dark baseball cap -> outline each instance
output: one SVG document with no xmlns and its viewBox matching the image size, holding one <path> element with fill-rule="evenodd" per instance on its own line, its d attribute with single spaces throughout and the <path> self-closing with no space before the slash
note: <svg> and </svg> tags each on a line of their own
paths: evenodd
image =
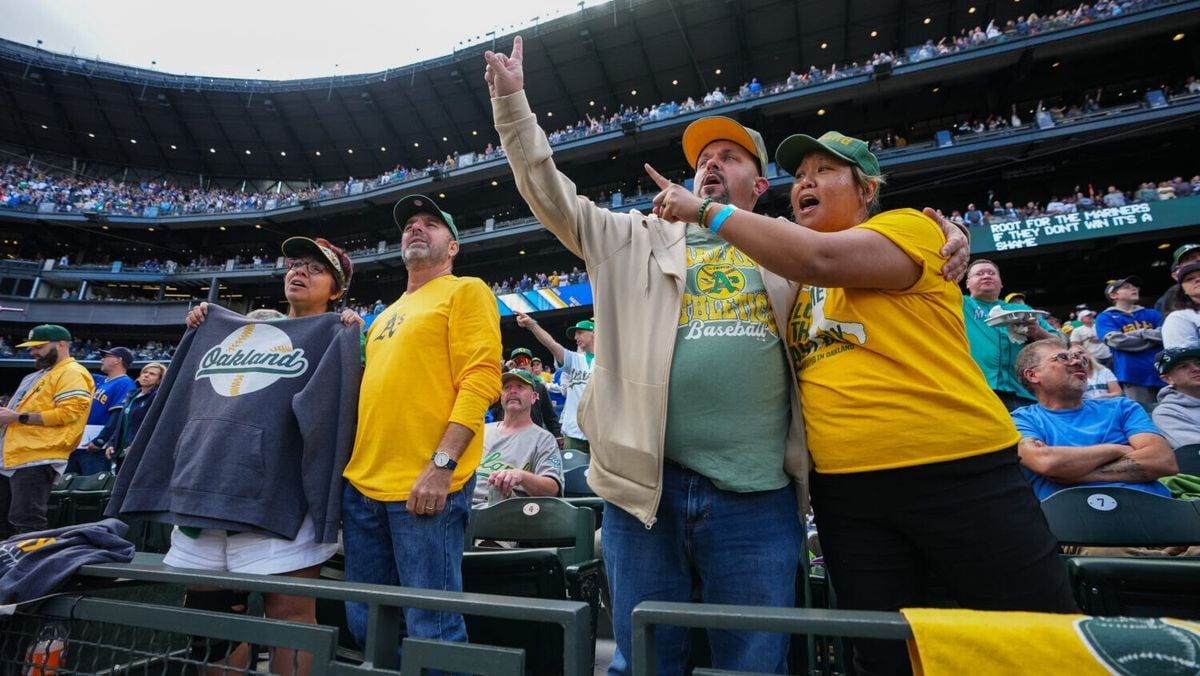
<svg viewBox="0 0 1200 676">
<path fill-rule="evenodd" d="M 755 158 L 761 173 L 765 177 L 769 160 L 764 140 L 757 131 L 743 126 L 731 118 L 720 116 L 709 116 L 692 122 L 684 131 L 682 143 L 685 156 L 691 167 L 696 168 L 698 159 L 704 148 L 715 141 L 726 140 L 741 146 Z"/>
<path fill-rule="evenodd" d="M 1200 248 L 1200 244 L 1188 243 L 1180 246 L 1173 252 L 1173 261 L 1174 265 L 1178 265 L 1182 257 L 1189 252 Z"/>
<path fill-rule="evenodd" d="M 527 348 L 520 347 L 513 350 L 510 354 L 510 359 L 514 359 L 518 356 L 525 356 L 531 359 L 532 362 L 533 357 L 533 353 Z"/>
<path fill-rule="evenodd" d="M 881 171 L 878 160 L 870 150 L 867 142 L 835 131 L 829 131 L 816 138 L 802 134 L 796 134 L 788 137 L 779 146 L 775 155 L 777 165 L 789 175 L 794 176 L 804 157 L 815 151 L 822 151 L 830 153 L 859 168 L 869 176 L 881 176 Z"/>
<path fill-rule="evenodd" d="M 65 341 L 71 341 L 72 337 L 69 331 L 61 325 L 45 324 L 34 327 L 30 332 L 26 341 L 17 345 L 16 348 L 22 348 L 42 345 L 50 342 Z"/>
<path fill-rule="evenodd" d="M 1105 292 L 1106 297 L 1121 287 L 1126 284 L 1130 284 L 1140 289 L 1142 283 L 1140 277 L 1132 275 L 1117 279 L 1110 280 L 1106 283 Z"/>
<path fill-rule="evenodd" d="M 134 354 L 129 348 L 123 347 L 115 347 L 107 350 L 101 350 L 101 355 L 111 355 L 120 358 L 126 368 L 132 365 L 134 358 Z"/>
<path fill-rule="evenodd" d="M 1189 273 L 1200 270 L 1200 262 L 1193 262 L 1181 266 L 1176 272 L 1178 280 L 1182 282 Z"/>
<path fill-rule="evenodd" d="M 1190 347 L 1186 348 L 1176 348 L 1165 350 L 1157 355 L 1155 363 L 1157 370 L 1160 375 L 1167 374 L 1184 359 L 1191 358 L 1200 359 L 1200 347 Z"/>
<path fill-rule="evenodd" d="M 459 240 L 459 233 L 452 217 L 441 209 L 433 200 L 424 195 L 414 194 L 402 197 L 394 206 L 393 211 L 394 221 L 402 231 L 410 218 L 416 213 L 427 213 L 437 217 L 446 224 L 455 240 Z"/>
<path fill-rule="evenodd" d="M 352 277 L 353 271 L 353 264 L 343 250 L 322 238 L 311 239 L 306 237 L 295 236 L 288 239 L 283 242 L 281 249 L 284 255 L 289 258 L 299 258 L 305 255 L 310 255 L 319 261 L 325 262 L 338 282 L 340 290 L 347 288 Z"/>
</svg>

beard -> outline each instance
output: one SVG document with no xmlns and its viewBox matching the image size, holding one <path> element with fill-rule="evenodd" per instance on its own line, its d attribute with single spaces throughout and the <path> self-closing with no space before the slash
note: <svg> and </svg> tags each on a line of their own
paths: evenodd
<svg viewBox="0 0 1200 676">
<path fill-rule="evenodd" d="M 58 362 L 59 358 L 58 352 L 56 350 L 48 352 L 45 356 L 35 357 L 35 368 L 39 369 L 48 369 L 54 366 Z"/>
<path fill-rule="evenodd" d="M 714 173 L 713 175 L 719 179 L 721 189 L 719 193 L 709 196 L 714 203 L 726 205 L 730 203 L 729 188 L 728 182 L 723 175 Z M 706 196 L 705 186 L 702 185 L 699 196 L 704 197 Z"/>
<path fill-rule="evenodd" d="M 418 242 L 403 248 L 401 252 L 403 262 L 408 270 L 423 269 L 431 267 L 444 261 L 448 256 L 448 242 L 443 246 L 436 246 L 431 243 Z"/>
</svg>

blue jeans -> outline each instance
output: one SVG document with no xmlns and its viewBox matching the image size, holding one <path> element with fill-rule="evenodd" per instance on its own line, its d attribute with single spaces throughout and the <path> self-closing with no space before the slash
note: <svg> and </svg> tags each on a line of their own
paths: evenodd
<svg viewBox="0 0 1200 676">
<path fill-rule="evenodd" d="M 704 603 L 794 607 L 797 571 L 804 541 L 794 486 L 764 492 L 738 493 L 718 489 L 705 477 L 669 461 L 664 464 L 662 496 L 655 525 L 650 529 L 616 506 L 606 502 L 602 530 L 603 553 L 610 584 L 616 650 L 608 674 L 626 674 L 631 653 L 631 612 L 637 604 L 649 600 L 684 602 L 692 601 L 695 587 Z M 787 673 L 788 634 L 709 630 L 713 668 L 737 671 Z M 657 674 L 684 674 L 689 652 L 689 629 L 659 625 L 656 629 Z"/>
<path fill-rule="evenodd" d="M 69 454 L 68 463 L 65 471 L 82 476 L 89 476 L 100 473 L 112 471 L 112 462 L 106 458 L 103 450 L 93 452 L 86 450 L 76 449 Z"/>
<path fill-rule="evenodd" d="M 407 502 L 380 502 L 364 496 L 347 481 L 343 492 L 343 541 L 345 553 L 345 572 L 347 581 L 449 591 L 462 591 L 461 567 L 466 529 L 475 481 L 473 476 L 462 489 L 448 495 L 444 511 L 435 516 L 414 516 L 407 511 Z M 460 614 L 404 608 L 405 636 L 450 641 L 467 642 L 465 622 Z M 367 625 L 367 606 L 361 603 L 346 602 L 347 624 L 360 645 L 364 645 Z"/>
</svg>

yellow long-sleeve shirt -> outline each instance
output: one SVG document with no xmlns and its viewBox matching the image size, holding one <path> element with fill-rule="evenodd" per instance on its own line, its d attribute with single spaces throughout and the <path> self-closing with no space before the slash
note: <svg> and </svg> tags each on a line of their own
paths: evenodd
<svg viewBox="0 0 1200 676">
<path fill-rule="evenodd" d="M 500 365 L 502 348 L 497 303 L 494 295 L 481 279 L 448 275 L 432 280 L 413 293 L 404 294 L 376 318 L 366 336 L 366 365 L 360 391 L 358 429 L 353 453 L 343 475 L 362 494 L 380 501 L 406 501 L 414 482 L 430 460 L 450 421 L 476 432 L 453 474 L 451 491 L 459 490 L 474 474 L 481 457 L 485 412 L 500 393 Z"/>
</svg>

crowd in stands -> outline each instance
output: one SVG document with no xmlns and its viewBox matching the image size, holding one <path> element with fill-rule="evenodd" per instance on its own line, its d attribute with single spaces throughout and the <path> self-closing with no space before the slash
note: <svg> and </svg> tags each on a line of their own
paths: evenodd
<svg viewBox="0 0 1200 676">
<path fill-rule="evenodd" d="M 530 291 L 546 288 L 555 288 L 568 285 L 586 283 L 588 279 L 587 272 L 576 266 L 569 272 L 555 270 L 549 273 L 541 272 L 534 274 L 525 273 L 520 277 L 509 277 L 499 282 L 492 282 L 491 287 L 493 293 L 499 295 L 517 292 Z"/>
<path fill-rule="evenodd" d="M 429 159 L 423 169 L 398 165 L 374 178 L 357 179 L 293 190 L 280 183 L 265 191 L 214 187 L 182 186 L 165 180 L 133 181 L 87 178 L 51 168 L 9 163 L 0 174 L 0 208 L 32 210 L 48 203 L 58 212 L 95 212 L 156 217 L 265 211 L 369 191 L 391 184 L 424 177 L 432 171 L 446 172 L 503 156 L 503 150 L 489 142 L 481 151 L 455 151 L 442 160 Z M 791 72 L 785 80 L 767 85 L 752 77 L 734 92 L 719 86 L 699 98 L 689 97 L 642 107 L 624 105 L 614 111 L 595 114 L 547 134 L 552 145 L 618 130 L 623 122 L 652 122 L 752 98 L 779 93 L 870 72 L 881 64 L 904 65 L 1003 41 L 1077 26 L 1162 4 L 1163 0 L 1101 0 L 1044 16 L 1032 13 L 998 26 L 994 21 L 961 30 L 958 34 L 895 52 L 879 52 L 864 61 Z M 1014 106 L 1012 116 L 993 115 L 982 120 L 966 120 L 957 126 L 956 133 L 976 133 L 1021 125 Z M 1099 95 L 1077 105 L 1049 108 L 1053 115 L 1070 116 L 1077 110 L 1084 113 L 1098 109 Z M 875 141 L 875 149 L 903 147 L 907 142 L 900 133 L 888 133 Z M 1186 86 L 1191 93 L 1200 90 L 1193 77 Z"/>
<path fill-rule="evenodd" d="M 116 346 L 125 346 L 129 348 L 137 361 L 170 360 L 175 350 L 175 344 L 163 341 L 150 340 L 131 345 L 118 341 L 87 338 L 76 338 L 71 341 L 69 350 L 72 357 L 82 360 L 98 360 L 101 356 L 101 351 L 110 349 Z M 23 342 L 25 336 L 0 336 L 0 359 L 32 359 L 28 348 L 16 348 L 15 346 Z"/>
</svg>

